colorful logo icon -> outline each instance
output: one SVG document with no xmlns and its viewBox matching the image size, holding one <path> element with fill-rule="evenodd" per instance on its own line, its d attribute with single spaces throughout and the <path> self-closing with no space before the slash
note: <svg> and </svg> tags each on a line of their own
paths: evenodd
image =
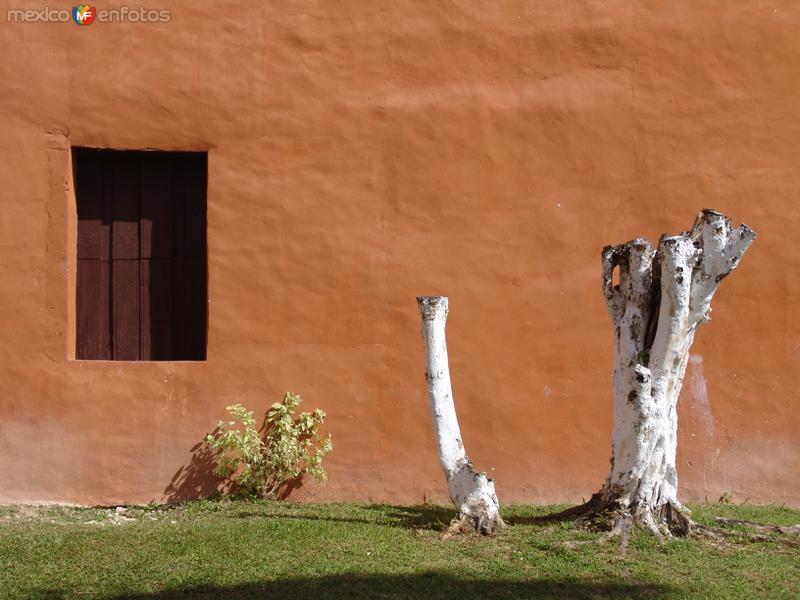
<svg viewBox="0 0 800 600">
<path fill-rule="evenodd" d="M 83 4 L 73 8 L 72 13 L 74 22 L 79 25 L 89 25 L 93 23 L 96 17 L 96 9 L 87 4 Z"/>
</svg>

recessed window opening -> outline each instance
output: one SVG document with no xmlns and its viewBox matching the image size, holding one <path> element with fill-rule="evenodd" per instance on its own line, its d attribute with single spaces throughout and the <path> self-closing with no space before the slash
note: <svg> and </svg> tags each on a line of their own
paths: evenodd
<svg viewBox="0 0 800 600">
<path fill-rule="evenodd" d="M 205 360 L 207 319 L 206 232 L 206 189 L 207 153 L 201 152 L 123 151 L 74 148 L 73 154 L 78 220 L 76 294 L 76 358 L 87 360 Z"/>
</svg>

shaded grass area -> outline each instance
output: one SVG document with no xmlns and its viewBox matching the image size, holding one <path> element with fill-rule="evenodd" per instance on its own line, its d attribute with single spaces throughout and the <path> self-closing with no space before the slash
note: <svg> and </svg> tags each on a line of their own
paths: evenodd
<svg viewBox="0 0 800 600">
<path fill-rule="evenodd" d="M 620 554 L 618 544 L 565 547 L 564 541 L 595 538 L 597 534 L 576 530 L 571 522 L 552 522 L 544 517 L 563 507 L 511 506 L 503 514 L 510 526 L 494 538 L 469 537 L 442 542 L 439 536 L 453 515 L 450 508 L 347 504 L 310 505 L 266 502 L 198 502 L 169 508 L 138 507 L 119 513 L 106 509 L 0 507 L 0 599 L 98 598 L 120 600 L 243 598 L 540 598 L 563 599 L 614 598 L 800 598 L 800 552 L 773 544 L 743 542 L 718 548 L 696 541 L 676 540 L 661 547 L 652 536 L 638 535 L 632 539 L 626 555 Z M 715 505 L 694 507 L 694 519 L 705 523 L 718 516 L 785 525 L 800 523 L 800 512 L 781 507 Z"/>
</svg>

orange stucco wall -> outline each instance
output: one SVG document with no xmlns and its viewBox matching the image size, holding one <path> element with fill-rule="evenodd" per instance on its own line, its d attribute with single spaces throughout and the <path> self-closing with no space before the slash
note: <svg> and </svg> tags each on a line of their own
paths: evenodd
<svg viewBox="0 0 800 600">
<path fill-rule="evenodd" d="M 611 426 L 611 333 L 599 287 L 599 249 L 607 243 L 684 230 L 701 207 L 711 206 L 756 229 L 760 237 L 715 299 L 714 319 L 698 333 L 680 404 L 679 472 L 683 499 L 715 499 L 727 492 L 735 499 L 800 505 L 800 324 L 800 208 L 800 104 L 800 7 L 798 3 L 658 1 L 374 2 L 151 2 L 172 11 L 169 24 L 25 24 L 4 22 L 7 8 L 40 6 L 24 1 L 3 4 L 0 26 L 0 377 L 0 502 L 47 501 L 86 503 L 144 502 L 186 498 L 208 490 L 207 467 L 191 450 L 233 402 L 263 409 L 289 388 L 328 412 L 335 445 L 326 486 L 306 485 L 294 497 L 314 500 L 353 499 L 409 503 L 446 498 L 430 428 L 415 294 L 447 294 L 452 301 L 448 332 L 457 407 L 469 454 L 495 477 L 501 501 L 566 501 L 589 497 L 607 473 Z M 71 361 L 75 224 L 69 145 L 117 148 L 208 149 L 209 359 L 202 363 L 124 363 Z"/>
</svg>

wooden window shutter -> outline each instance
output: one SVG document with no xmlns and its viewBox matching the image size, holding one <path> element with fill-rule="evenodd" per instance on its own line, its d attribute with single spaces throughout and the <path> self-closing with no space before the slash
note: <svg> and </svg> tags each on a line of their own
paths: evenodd
<svg viewBox="0 0 800 600">
<path fill-rule="evenodd" d="M 78 215 L 76 353 L 77 359 L 122 360 L 205 360 L 207 291 L 206 278 L 206 154 L 74 149 L 74 159 Z"/>
</svg>

